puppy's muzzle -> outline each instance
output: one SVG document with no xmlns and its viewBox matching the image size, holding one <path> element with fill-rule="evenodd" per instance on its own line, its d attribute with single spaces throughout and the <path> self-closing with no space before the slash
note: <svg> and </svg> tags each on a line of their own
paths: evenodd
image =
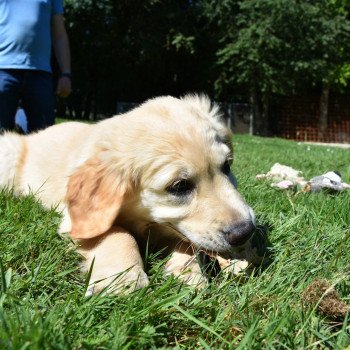
<svg viewBox="0 0 350 350">
<path fill-rule="evenodd" d="M 249 240 L 253 233 L 256 227 L 255 226 L 253 222 L 249 220 L 250 221 L 243 221 L 232 224 L 228 227 L 223 230 L 222 231 L 226 239 L 230 245 L 235 246 L 239 246 L 243 244 L 248 240 Z"/>
</svg>

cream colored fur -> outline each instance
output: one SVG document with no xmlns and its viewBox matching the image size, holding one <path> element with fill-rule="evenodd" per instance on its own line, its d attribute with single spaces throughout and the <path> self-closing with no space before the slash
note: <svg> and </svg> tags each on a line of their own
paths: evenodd
<svg viewBox="0 0 350 350">
<path fill-rule="evenodd" d="M 113 290 L 119 292 L 121 286 L 128 285 L 139 288 L 148 284 L 147 276 L 144 272 L 139 248 L 148 240 L 155 249 L 167 248 L 175 253 L 165 268 L 176 275 L 185 274 L 184 280 L 190 284 L 203 283 L 203 277 L 197 264 L 194 260 L 192 246 L 217 253 L 227 253 L 232 248 L 225 237 L 224 229 L 236 222 L 254 220 L 252 212 L 230 181 L 230 176 L 221 172 L 223 164 L 232 158 L 230 143 L 231 134 L 221 121 L 217 108 L 204 96 L 189 95 L 181 99 L 170 97 L 160 97 L 149 101 L 128 113 L 110 118 L 93 125 L 78 123 L 62 123 L 30 136 L 20 136 L 9 133 L 0 137 L 0 187 L 13 186 L 16 194 L 34 193 L 48 209 L 56 205 L 63 214 L 61 231 L 70 233 L 71 237 L 76 239 L 85 258 L 83 269 L 88 271 L 94 259 L 94 265 L 89 293 L 99 291 L 110 285 Z M 181 180 L 193 185 L 193 189 L 186 196 L 170 193 L 168 188 Z M 191 269 L 186 271 L 190 263 Z"/>
</svg>

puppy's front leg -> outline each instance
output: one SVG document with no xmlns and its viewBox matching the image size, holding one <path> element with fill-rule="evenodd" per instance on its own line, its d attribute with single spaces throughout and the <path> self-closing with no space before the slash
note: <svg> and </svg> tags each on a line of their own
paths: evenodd
<svg viewBox="0 0 350 350">
<path fill-rule="evenodd" d="M 79 252 L 84 256 L 83 269 L 85 272 L 89 271 L 91 265 L 94 260 L 94 263 L 88 288 L 87 295 L 93 294 L 105 290 L 109 293 L 126 293 L 147 286 L 149 282 L 148 278 L 143 269 L 143 263 L 137 243 L 132 235 L 120 227 L 113 227 L 106 233 L 101 236 L 92 239 L 82 240 L 79 243 Z"/>
<path fill-rule="evenodd" d="M 203 275 L 195 255 L 177 251 L 174 251 L 165 266 L 166 272 L 170 273 L 184 281 L 186 284 L 197 287 L 203 287 L 208 284 L 207 278 Z"/>
</svg>

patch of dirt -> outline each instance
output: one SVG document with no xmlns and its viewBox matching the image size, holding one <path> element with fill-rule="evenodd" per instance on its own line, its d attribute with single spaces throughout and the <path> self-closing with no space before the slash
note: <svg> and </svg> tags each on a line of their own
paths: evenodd
<svg viewBox="0 0 350 350">
<path fill-rule="evenodd" d="M 336 320 L 344 319 L 346 313 L 350 311 L 350 305 L 341 300 L 339 295 L 337 291 L 333 288 L 327 280 L 323 279 L 316 279 L 304 290 L 302 294 L 302 298 L 303 302 L 309 306 L 314 307 L 316 306 L 317 311 L 321 314 L 331 319 Z"/>
</svg>

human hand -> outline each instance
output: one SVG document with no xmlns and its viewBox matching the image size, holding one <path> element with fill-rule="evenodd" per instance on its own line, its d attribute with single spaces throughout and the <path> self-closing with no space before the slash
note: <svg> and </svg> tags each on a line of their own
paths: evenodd
<svg viewBox="0 0 350 350">
<path fill-rule="evenodd" d="M 71 92 L 71 80 L 70 78 L 66 76 L 61 76 L 58 81 L 57 86 L 56 92 L 59 97 L 64 97 L 62 98 L 68 97 Z"/>
</svg>

